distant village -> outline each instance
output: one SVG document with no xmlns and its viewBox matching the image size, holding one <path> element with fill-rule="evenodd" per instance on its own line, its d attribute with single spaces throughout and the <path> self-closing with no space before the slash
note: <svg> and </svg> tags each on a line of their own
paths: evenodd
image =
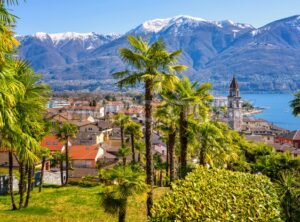
<svg viewBox="0 0 300 222">
<path fill-rule="evenodd" d="M 69 95 L 57 95 L 50 100 L 45 118 L 50 121 L 59 123 L 68 122 L 76 125 L 78 129 L 76 137 L 70 141 L 69 148 L 72 169 L 70 172 L 72 178 L 81 178 L 85 176 L 97 176 L 99 167 L 104 168 L 112 166 L 120 161 L 117 154 L 121 146 L 121 141 L 120 128 L 113 125 L 113 118 L 116 114 L 121 113 L 129 116 L 135 121 L 143 125 L 145 120 L 144 113 L 143 99 L 141 95 L 135 93 L 131 95 L 125 94 L 108 94 L 100 98 L 90 98 L 86 95 L 81 97 L 77 94 Z M 289 152 L 296 156 L 300 156 L 300 131 L 295 131 L 291 132 L 285 129 L 279 127 L 263 119 L 256 119 L 251 117 L 251 115 L 264 110 L 254 107 L 240 97 L 240 91 L 237 79 L 234 76 L 230 85 L 228 96 L 215 96 L 212 102 L 212 109 L 211 114 L 213 119 L 227 123 L 233 129 L 245 135 L 248 140 L 255 142 L 262 142 L 273 146 L 279 152 Z M 64 143 L 60 141 L 55 135 L 50 133 L 43 138 L 41 146 L 49 149 L 52 153 L 59 152 L 64 152 Z M 48 160 L 45 165 L 45 182 L 49 183 L 60 184 L 60 179 L 59 169 L 51 166 L 51 160 Z M 163 159 L 166 159 L 167 151 L 166 144 L 162 141 L 158 132 L 153 131 L 153 151 Z M 0 166 L 5 167 L 8 165 L 7 155 L 0 155 Z M 158 97 L 154 103 L 154 107 L 161 103 Z M 14 164 L 18 164 L 16 160 Z"/>
</svg>

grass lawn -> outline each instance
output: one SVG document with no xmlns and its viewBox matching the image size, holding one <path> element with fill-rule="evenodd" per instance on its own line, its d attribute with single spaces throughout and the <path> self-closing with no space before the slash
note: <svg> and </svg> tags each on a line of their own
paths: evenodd
<svg viewBox="0 0 300 222">
<path fill-rule="evenodd" d="M 57 222 L 55 221 L 64 222 L 104 222 L 117 221 L 117 216 L 113 216 L 104 212 L 99 203 L 100 199 L 99 192 L 102 188 L 99 186 L 86 188 L 77 186 L 71 186 L 67 187 L 46 187 L 40 194 L 36 188 L 35 188 L 32 194 L 29 206 L 27 209 L 23 209 L 19 211 L 10 211 L 10 196 L 0 196 L 0 221 L 3 222 Z M 127 216 L 127 221 L 132 222 L 141 222 L 146 221 L 146 194 L 130 198 Z M 169 189 L 167 188 L 156 188 L 154 191 L 154 196 L 156 200 Z"/>
</svg>

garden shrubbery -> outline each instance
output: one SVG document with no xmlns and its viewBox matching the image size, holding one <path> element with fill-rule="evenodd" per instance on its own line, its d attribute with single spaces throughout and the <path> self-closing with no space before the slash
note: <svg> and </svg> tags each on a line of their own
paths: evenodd
<svg viewBox="0 0 300 222">
<path fill-rule="evenodd" d="M 216 169 L 207 169 L 203 167 L 199 167 L 188 175 L 185 180 L 181 180 L 171 185 L 173 190 L 162 198 L 159 202 L 154 205 L 152 221 L 280 221 L 280 204 L 276 193 L 270 180 L 266 176 Z"/>
</svg>

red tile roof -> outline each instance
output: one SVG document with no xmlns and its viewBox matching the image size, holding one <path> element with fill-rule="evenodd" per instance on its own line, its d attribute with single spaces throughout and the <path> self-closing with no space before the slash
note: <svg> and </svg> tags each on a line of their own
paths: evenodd
<svg viewBox="0 0 300 222">
<path fill-rule="evenodd" d="M 50 151 L 61 151 L 63 146 L 64 146 L 63 142 L 60 142 L 57 137 L 52 135 L 47 135 L 49 136 L 45 136 L 42 141 L 41 144 L 42 147 L 46 147 L 49 148 Z"/>
<path fill-rule="evenodd" d="M 71 159 L 76 160 L 95 160 L 99 147 L 100 146 L 96 144 L 94 145 L 73 145 L 71 146 L 69 152 L 70 150 L 70 155 Z"/>
</svg>

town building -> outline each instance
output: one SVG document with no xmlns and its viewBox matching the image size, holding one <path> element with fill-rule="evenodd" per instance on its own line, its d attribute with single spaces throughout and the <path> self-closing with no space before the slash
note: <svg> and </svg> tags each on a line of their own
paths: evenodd
<svg viewBox="0 0 300 222">
<path fill-rule="evenodd" d="M 59 111 L 61 112 L 65 112 L 69 114 L 69 115 L 73 115 L 76 114 L 82 116 L 82 118 L 86 118 L 90 116 L 94 118 L 94 119 L 98 119 L 103 118 L 105 114 L 104 109 L 105 111 L 104 107 L 100 106 L 66 106 L 68 107 L 64 107 Z"/>
<path fill-rule="evenodd" d="M 291 145 L 297 149 L 300 149 L 300 130 L 296 130 L 288 133 L 276 136 L 275 141 L 277 143 L 283 144 L 287 144 Z"/>
<path fill-rule="evenodd" d="M 105 114 L 110 113 L 117 113 L 121 110 L 125 108 L 125 106 L 123 102 L 121 101 L 108 101 L 104 106 L 105 110 Z"/>
<path fill-rule="evenodd" d="M 212 106 L 215 107 L 228 107 L 228 97 L 222 96 L 214 96 L 212 103 Z"/>
<path fill-rule="evenodd" d="M 77 168 L 95 168 L 97 167 L 97 163 L 103 159 L 105 159 L 107 162 L 112 163 L 116 161 L 117 157 L 107 152 L 98 144 L 95 144 L 91 145 L 74 145 L 70 147 L 70 158 L 72 163 L 72 167 Z"/>
<path fill-rule="evenodd" d="M 62 108 L 66 106 L 70 106 L 70 102 L 69 102 L 66 100 L 50 100 L 48 103 L 48 108 Z"/>
</svg>

